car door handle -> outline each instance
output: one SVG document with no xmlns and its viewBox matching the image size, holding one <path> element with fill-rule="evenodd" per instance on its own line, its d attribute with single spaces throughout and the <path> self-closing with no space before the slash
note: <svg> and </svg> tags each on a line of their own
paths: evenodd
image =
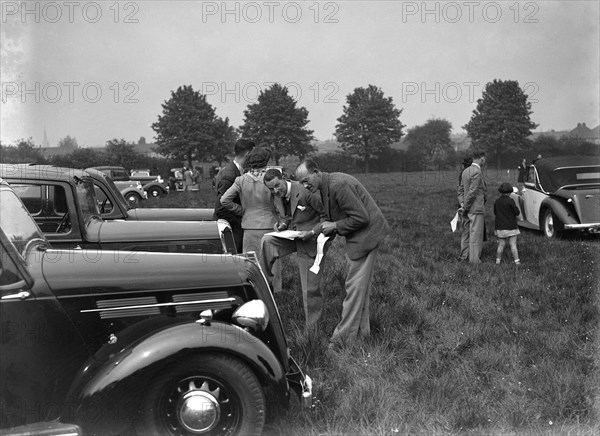
<svg viewBox="0 0 600 436">
<path fill-rule="evenodd" d="M 0 298 L 3 300 L 12 300 L 19 299 L 23 300 L 29 298 L 31 295 L 31 293 L 27 291 L 21 291 L 17 293 L 5 295 Z"/>
</svg>

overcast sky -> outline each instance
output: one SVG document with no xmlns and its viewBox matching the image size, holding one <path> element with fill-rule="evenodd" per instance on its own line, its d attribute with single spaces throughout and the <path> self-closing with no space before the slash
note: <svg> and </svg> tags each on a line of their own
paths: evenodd
<svg viewBox="0 0 600 436">
<path fill-rule="evenodd" d="M 178 86 L 189 85 L 206 95 L 220 117 L 228 117 L 235 128 L 243 124 L 243 111 L 270 82 L 281 82 L 309 113 L 310 127 L 319 140 L 331 139 L 347 96 L 354 88 L 376 85 L 402 110 L 400 119 L 409 129 L 434 117 L 450 120 L 454 133 L 464 133 L 462 126 L 467 123 L 486 83 L 494 79 L 517 80 L 532 101 L 532 120 L 540 125 L 537 130 L 569 130 L 584 121 L 591 129 L 599 124 L 600 66 L 599 1 L 506 1 L 424 2 L 420 1 L 246 2 L 144 1 L 130 2 L 70 1 L 60 2 L 2 2 L 1 43 L 1 141 L 6 144 L 28 136 L 41 145 L 45 128 L 51 146 L 69 134 L 82 146 L 100 146 L 113 137 L 135 142 L 143 135 L 150 143 L 155 135 L 150 125 L 157 120 L 162 104 Z"/>
</svg>

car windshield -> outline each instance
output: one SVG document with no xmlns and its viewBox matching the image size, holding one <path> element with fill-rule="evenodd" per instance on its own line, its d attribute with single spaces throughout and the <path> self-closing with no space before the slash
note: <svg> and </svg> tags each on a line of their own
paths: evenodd
<svg viewBox="0 0 600 436">
<path fill-rule="evenodd" d="M 116 200 L 120 202 L 123 208 L 127 210 L 131 209 L 131 207 L 128 202 L 127 202 L 118 188 L 110 177 L 103 173 L 102 172 L 103 177 L 113 194 Z"/>
<path fill-rule="evenodd" d="M 98 205 L 92 181 L 88 178 L 84 179 L 76 179 L 76 192 L 79 205 L 82 213 L 82 217 L 85 223 L 87 224 L 92 216 L 100 216 Z"/>
<path fill-rule="evenodd" d="M 558 168 L 552 172 L 552 184 L 557 188 L 569 186 L 570 187 L 600 185 L 600 167 L 596 166 L 590 166 L 588 167 L 574 167 Z"/>
<path fill-rule="evenodd" d="M 35 239 L 45 241 L 45 238 L 35 222 L 23 204 L 15 193 L 7 189 L 2 189 L 0 192 L 0 221 L 3 231 L 16 247 L 19 253 L 24 257 L 25 250 L 29 243 Z"/>
</svg>

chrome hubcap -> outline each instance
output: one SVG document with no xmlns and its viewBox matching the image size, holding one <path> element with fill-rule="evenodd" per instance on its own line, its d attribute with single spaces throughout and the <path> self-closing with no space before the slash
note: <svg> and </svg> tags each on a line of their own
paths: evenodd
<svg viewBox="0 0 600 436">
<path fill-rule="evenodd" d="M 190 381 L 187 392 L 182 395 L 176 408 L 178 420 L 182 426 L 188 431 L 192 433 L 199 434 L 210 431 L 216 426 L 219 421 L 221 412 L 218 398 L 221 390 L 217 387 L 214 391 L 210 391 L 208 383 L 204 382 L 201 387 L 197 387 L 194 381 Z"/>
<path fill-rule="evenodd" d="M 548 215 L 546 218 L 546 233 L 549 235 L 553 235 L 554 232 L 553 219 L 551 215 Z"/>
</svg>

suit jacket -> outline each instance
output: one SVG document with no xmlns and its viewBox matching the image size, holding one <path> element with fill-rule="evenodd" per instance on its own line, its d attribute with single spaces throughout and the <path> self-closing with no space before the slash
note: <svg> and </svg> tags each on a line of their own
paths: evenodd
<svg viewBox="0 0 600 436">
<path fill-rule="evenodd" d="M 228 221 L 232 228 L 241 228 L 241 217 L 237 215 L 230 210 L 226 208 L 221 204 L 220 200 L 222 196 L 231 186 L 237 177 L 241 175 L 239 170 L 233 161 L 231 161 L 223 168 L 219 172 L 215 178 L 215 186 L 217 197 L 213 218 L 216 220 L 219 219 L 224 219 Z M 237 204 L 241 204 L 239 198 L 233 199 Z"/>
<path fill-rule="evenodd" d="M 324 212 L 320 198 L 306 189 L 298 181 L 290 181 L 290 215 L 286 214 L 284 206 L 283 199 L 279 197 L 273 197 L 274 204 L 277 211 L 279 222 L 285 222 L 289 230 L 307 231 L 311 230 L 320 223 L 321 218 Z M 316 238 L 312 238 L 305 241 L 296 238 L 296 247 L 299 252 L 303 251 L 312 257 L 316 257 Z"/>
<path fill-rule="evenodd" d="M 458 201 L 462 206 L 464 211 L 474 214 L 484 214 L 485 211 L 484 206 L 487 195 L 487 188 L 481 168 L 475 164 L 472 165 L 463 170 L 461 177 L 461 183 L 458 188 Z"/>
<path fill-rule="evenodd" d="M 366 256 L 369 252 L 378 247 L 390 230 L 388 223 L 376 203 L 363 185 L 354 177 L 344 173 L 322 173 L 320 188 L 325 218 L 336 223 L 337 233 L 346 238 L 346 250 L 348 257 L 352 260 L 356 260 Z"/>
<path fill-rule="evenodd" d="M 237 215 L 241 217 L 241 225 L 243 229 L 264 230 L 273 228 L 277 218 L 275 209 L 271 200 L 271 194 L 268 188 L 263 184 L 264 170 L 254 174 L 250 171 L 245 173 L 241 176 L 237 177 L 231 186 L 222 196 L 220 201 L 223 206 Z M 238 198 L 240 199 L 241 205 L 233 200 Z"/>
</svg>

